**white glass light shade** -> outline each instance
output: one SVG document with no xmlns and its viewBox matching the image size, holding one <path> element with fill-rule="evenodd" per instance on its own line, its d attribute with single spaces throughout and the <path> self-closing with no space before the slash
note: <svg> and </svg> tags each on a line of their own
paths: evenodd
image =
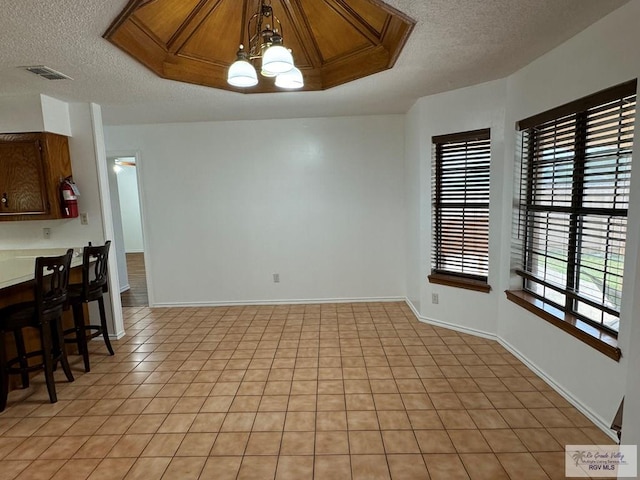
<svg viewBox="0 0 640 480">
<path fill-rule="evenodd" d="M 290 51 L 281 45 L 272 45 L 264 52 L 262 62 L 262 72 L 267 75 L 273 76 L 287 72 L 293 68 L 294 68 L 294 64 L 292 55 Z"/>
<path fill-rule="evenodd" d="M 228 83 L 233 86 L 238 87 L 251 87 L 258 84 L 257 72 L 256 71 L 252 64 L 245 60 L 236 60 L 230 67 L 228 71 Z"/>
<path fill-rule="evenodd" d="M 304 87 L 304 82 L 303 77 L 301 72 L 298 68 L 294 67 L 289 72 L 282 73 L 277 76 L 275 81 L 275 85 L 280 88 L 291 89 L 296 89 Z"/>
</svg>

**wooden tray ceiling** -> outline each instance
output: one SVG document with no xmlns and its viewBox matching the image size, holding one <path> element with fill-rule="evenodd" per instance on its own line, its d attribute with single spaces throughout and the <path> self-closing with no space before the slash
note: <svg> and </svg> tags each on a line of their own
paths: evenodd
<svg viewBox="0 0 640 480">
<path fill-rule="evenodd" d="M 258 86 L 246 89 L 238 89 L 227 84 L 226 78 L 229 65 L 234 62 L 239 43 L 247 44 L 246 22 L 258 8 L 259 0 L 132 0 L 115 20 L 103 36 L 163 78 L 245 93 L 261 93 L 282 91 L 274 86 L 273 79 L 260 77 Z M 310 91 L 326 89 L 392 68 L 415 24 L 414 20 L 379 0 L 271 0 L 274 12 L 281 22 L 285 46 L 291 49 L 297 67 L 302 71 L 305 81 L 304 90 Z"/>
</svg>

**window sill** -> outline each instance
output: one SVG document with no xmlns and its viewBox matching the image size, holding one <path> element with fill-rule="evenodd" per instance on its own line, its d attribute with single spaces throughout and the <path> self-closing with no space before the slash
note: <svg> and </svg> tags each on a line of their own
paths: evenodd
<svg viewBox="0 0 640 480">
<path fill-rule="evenodd" d="M 489 293 L 492 288 L 485 282 L 478 280 L 455 276 L 456 275 L 448 275 L 440 273 L 435 273 L 428 276 L 429 283 L 444 285 L 459 288 L 476 291 L 487 293 Z"/>
<path fill-rule="evenodd" d="M 546 321 L 556 326 L 616 361 L 619 361 L 622 355 L 616 338 L 591 326 L 572 315 L 564 312 L 538 299 L 532 295 L 522 290 L 507 290 L 505 292 L 508 299 L 513 302 Z"/>
</svg>

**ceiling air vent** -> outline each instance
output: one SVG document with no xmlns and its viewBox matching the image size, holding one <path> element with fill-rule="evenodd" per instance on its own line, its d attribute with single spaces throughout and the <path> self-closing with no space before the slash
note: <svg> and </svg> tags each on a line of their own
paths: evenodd
<svg viewBox="0 0 640 480">
<path fill-rule="evenodd" d="M 22 67 L 26 70 L 32 73 L 44 78 L 48 80 L 64 80 L 62 79 L 72 80 L 72 78 L 46 66 L 40 65 L 38 66 L 34 66 Z"/>
</svg>

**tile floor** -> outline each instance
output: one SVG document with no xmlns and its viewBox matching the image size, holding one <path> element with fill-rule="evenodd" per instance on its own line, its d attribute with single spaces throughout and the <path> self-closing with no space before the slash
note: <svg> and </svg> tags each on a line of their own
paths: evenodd
<svg viewBox="0 0 640 480">
<path fill-rule="evenodd" d="M 116 355 L 110 358 L 99 341 L 92 342 L 92 372 L 84 375 L 74 356 L 75 383 L 58 382 L 59 403 L 49 405 L 41 377 L 30 388 L 11 393 L 9 408 L 0 415 L 0 478 L 9 479 L 128 479 L 241 479 L 444 479 L 564 479 L 563 444 L 613 443 L 600 430 L 497 343 L 418 322 L 404 303 L 308 305 L 169 309 L 125 308 L 127 336 L 114 344 Z"/>
</svg>

